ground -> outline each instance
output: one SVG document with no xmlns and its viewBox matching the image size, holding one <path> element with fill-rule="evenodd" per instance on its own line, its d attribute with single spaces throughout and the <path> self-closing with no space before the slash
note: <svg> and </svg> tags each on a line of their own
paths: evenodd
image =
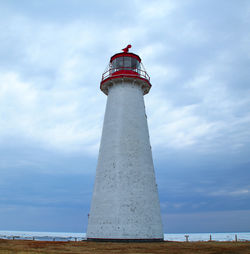
<svg viewBox="0 0 250 254">
<path fill-rule="evenodd" d="M 195 253 L 214 254 L 250 254 L 250 242 L 187 242 L 173 242 L 151 243 L 100 243 L 83 241 L 81 242 L 59 242 L 20 240 L 0 240 L 0 253 L 8 254 L 11 253 L 27 254 L 44 253 L 58 253 L 62 254 L 65 253 L 98 254 L 110 254 L 114 253 L 139 254 L 159 254 L 157 253 L 179 254 L 186 253 L 191 254 Z"/>
<path fill-rule="evenodd" d="M 181 254 L 185 253 L 192 254 L 204 254 L 250 254 L 250 242 L 173 242 L 151 243 L 102 243 L 82 241 L 83 242 L 60 242 L 42 241 L 20 240 L 0 240 L 0 253 L 6 254 L 13 253 L 24 254 L 47 253 L 51 254 L 56 253 L 64 254 L 69 253 L 80 254 L 113 254 L 111 253 L 120 254 L 118 253 L 135 254 Z"/>
</svg>

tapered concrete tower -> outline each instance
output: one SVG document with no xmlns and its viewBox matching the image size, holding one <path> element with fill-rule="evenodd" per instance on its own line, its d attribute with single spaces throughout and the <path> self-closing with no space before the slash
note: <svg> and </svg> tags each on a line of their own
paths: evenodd
<svg viewBox="0 0 250 254">
<path fill-rule="evenodd" d="M 149 76 L 143 68 L 140 57 L 127 51 L 132 45 L 128 45 L 122 52 L 111 57 L 107 70 L 103 74 L 100 89 L 108 96 L 104 121 L 100 148 L 93 195 L 88 224 L 87 235 L 87 240 L 108 241 L 163 241 L 163 233 L 159 201 L 151 150 L 147 121 L 143 96 L 148 93 L 151 87 Z"/>
</svg>

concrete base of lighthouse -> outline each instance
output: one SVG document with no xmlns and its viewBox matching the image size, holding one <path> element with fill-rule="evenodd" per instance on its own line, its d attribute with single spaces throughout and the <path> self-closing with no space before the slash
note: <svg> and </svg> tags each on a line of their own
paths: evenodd
<svg viewBox="0 0 250 254">
<path fill-rule="evenodd" d="M 106 109 L 99 155 L 94 189 L 89 217 L 87 232 L 87 240 L 92 241 L 111 241 L 128 242 L 163 241 L 163 233 L 158 194 L 154 171 L 153 163 L 143 96 L 143 90 L 141 84 L 135 81 L 130 81 L 122 82 L 118 81 L 109 87 Z"/>
<path fill-rule="evenodd" d="M 135 242 L 162 242 L 165 240 L 161 238 L 159 239 L 152 239 L 146 238 L 148 239 L 114 239 L 108 238 L 104 239 L 98 238 L 87 238 L 87 241 L 102 242 L 122 242 L 126 243 Z"/>
</svg>

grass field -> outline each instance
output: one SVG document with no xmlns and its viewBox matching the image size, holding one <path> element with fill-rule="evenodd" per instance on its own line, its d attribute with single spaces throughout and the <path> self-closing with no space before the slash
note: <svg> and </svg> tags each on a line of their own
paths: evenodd
<svg viewBox="0 0 250 254">
<path fill-rule="evenodd" d="M 20 240 L 0 240 L 0 253 L 3 254 L 15 253 L 24 254 L 47 253 L 51 254 L 56 253 L 64 254 L 69 253 L 80 254 L 117 254 L 121 253 L 132 254 L 181 254 L 185 253 L 192 254 L 202 254 L 200 253 L 209 254 L 250 254 L 250 242 L 172 242 L 150 243 L 109 243 L 89 242 L 85 241 L 79 242 L 56 242 L 42 241 Z"/>
</svg>

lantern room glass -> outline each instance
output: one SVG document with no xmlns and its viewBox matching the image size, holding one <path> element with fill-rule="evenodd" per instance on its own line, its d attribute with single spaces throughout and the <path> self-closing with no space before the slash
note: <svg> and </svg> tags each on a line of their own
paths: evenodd
<svg viewBox="0 0 250 254">
<path fill-rule="evenodd" d="M 112 74 L 113 73 L 120 70 L 129 70 L 137 72 L 139 72 L 140 62 L 136 59 L 132 57 L 128 57 L 127 56 L 123 57 L 119 57 L 115 59 L 111 62 L 113 72 L 112 70 Z"/>
</svg>

